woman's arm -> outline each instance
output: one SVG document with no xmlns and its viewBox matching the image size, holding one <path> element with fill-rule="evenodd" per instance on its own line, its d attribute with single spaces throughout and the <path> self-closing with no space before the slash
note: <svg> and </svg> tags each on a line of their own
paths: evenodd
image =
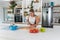
<svg viewBox="0 0 60 40">
<path fill-rule="evenodd" d="M 36 27 L 38 25 L 40 21 L 40 17 L 38 16 L 36 16 Z"/>
<path fill-rule="evenodd" d="M 29 16 L 27 20 L 28 24 L 32 24 L 29 22 Z"/>
</svg>

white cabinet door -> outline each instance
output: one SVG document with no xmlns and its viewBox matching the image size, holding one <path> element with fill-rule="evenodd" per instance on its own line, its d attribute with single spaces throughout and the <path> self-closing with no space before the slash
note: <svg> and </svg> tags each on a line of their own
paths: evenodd
<svg viewBox="0 0 60 40">
<path fill-rule="evenodd" d="M 3 22 L 3 8 L 0 7 L 0 23 Z"/>
</svg>

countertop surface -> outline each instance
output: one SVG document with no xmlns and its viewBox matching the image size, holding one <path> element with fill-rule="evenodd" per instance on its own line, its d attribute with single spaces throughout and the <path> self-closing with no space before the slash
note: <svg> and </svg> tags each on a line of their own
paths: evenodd
<svg viewBox="0 0 60 40">
<path fill-rule="evenodd" d="M 10 24 L 0 24 L 0 40 L 60 40 L 60 26 L 57 25 L 54 25 L 54 28 L 46 28 L 46 32 L 44 32 L 42 33 L 42 32 L 39 32 L 39 33 L 29 33 L 29 30 L 22 30 L 22 29 L 19 29 L 15 31 L 12 31 L 8 29 L 8 27 Z M 20 26 L 24 25 L 25 26 L 24 24 L 21 24 Z M 26 26 L 27 26 L 27 25 Z"/>
</svg>

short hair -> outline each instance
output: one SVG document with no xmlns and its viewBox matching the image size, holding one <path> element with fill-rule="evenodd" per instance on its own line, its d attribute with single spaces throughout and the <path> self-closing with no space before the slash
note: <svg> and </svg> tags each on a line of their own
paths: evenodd
<svg viewBox="0 0 60 40">
<path fill-rule="evenodd" d="M 34 10 L 32 9 L 30 9 L 29 12 L 33 12 L 34 14 Z"/>
</svg>

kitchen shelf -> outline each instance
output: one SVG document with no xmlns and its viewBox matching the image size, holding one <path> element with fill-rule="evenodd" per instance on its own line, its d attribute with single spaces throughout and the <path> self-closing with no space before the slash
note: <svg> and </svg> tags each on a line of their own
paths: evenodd
<svg viewBox="0 0 60 40">
<path fill-rule="evenodd" d="M 60 5 L 55 5 L 57 6 L 52 6 L 55 7 L 60 7 Z"/>
<path fill-rule="evenodd" d="M 53 7 L 53 13 L 60 13 L 59 9 L 60 11 L 60 5 L 56 5 L 54 6 Z"/>
<path fill-rule="evenodd" d="M 60 13 L 60 12 L 52 12 L 55 13 Z"/>
<path fill-rule="evenodd" d="M 60 23 L 53 23 L 53 25 L 60 25 Z"/>
</svg>

